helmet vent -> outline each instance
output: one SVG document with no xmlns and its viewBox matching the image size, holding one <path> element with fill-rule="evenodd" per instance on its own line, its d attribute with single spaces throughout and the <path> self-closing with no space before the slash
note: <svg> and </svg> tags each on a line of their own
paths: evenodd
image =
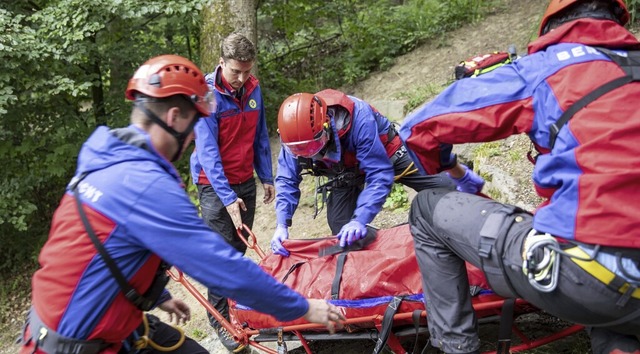
<svg viewBox="0 0 640 354">
<path fill-rule="evenodd" d="M 313 128 L 315 124 L 315 108 L 314 104 L 311 104 L 310 109 L 310 126 L 313 132 Z"/>
</svg>

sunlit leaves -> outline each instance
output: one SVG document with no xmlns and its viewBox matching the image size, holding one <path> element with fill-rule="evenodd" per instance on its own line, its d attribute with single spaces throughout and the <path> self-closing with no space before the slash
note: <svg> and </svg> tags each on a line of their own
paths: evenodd
<svg viewBox="0 0 640 354">
<path fill-rule="evenodd" d="M 75 168 L 75 160 L 80 146 L 97 124 L 127 125 L 131 105 L 124 100 L 124 92 L 128 79 L 137 66 L 151 57 L 168 53 L 197 55 L 197 41 L 200 16 L 199 11 L 209 0 L 38 0 L 26 2 L 14 2 L 0 9 L 0 162 L 3 172 L 0 176 L 0 233 L 6 237 L 26 237 L 25 242 L 36 244 L 33 239 L 45 236 L 53 210 Z"/>
</svg>

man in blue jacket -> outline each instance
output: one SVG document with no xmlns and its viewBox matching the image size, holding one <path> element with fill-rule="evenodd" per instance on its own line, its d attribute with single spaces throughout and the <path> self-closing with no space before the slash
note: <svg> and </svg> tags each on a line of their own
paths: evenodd
<svg viewBox="0 0 640 354">
<path fill-rule="evenodd" d="M 199 68 L 187 59 L 173 54 L 151 58 L 139 68 L 129 82 L 125 97 L 135 102 L 129 127 L 117 129 L 98 127 L 83 145 L 79 154 L 77 170 L 53 217 L 49 238 L 38 257 L 41 267 L 32 278 L 32 307 L 23 338 L 21 353 L 52 354 L 56 353 L 115 354 L 121 349 L 124 340 L 142 323 L 144 311 L 168 298 L 163 295 L 165 267 L 174 265 L 204 285 L 247 306 L 272 315 L 284 322 L 304 316 L 309 321 L 328 324 L 339 319 L 337 309 L 323 300 L 308 300 L 265 273 L 252 261 L 244 257 L 204 223 L 184 189 L 184 185 L 172 162 L 178 160 L 193 138 L 193 127 L 201 117 L 208 117 L 215 108 L 211 93 Z M 186 308 L 179 306 L 163 308 L 186 319 Z M 203 352 L 197 345 L 177 352 Z"/>
<path fill-rule="evenodd" d="M 464 260 L 483 270 L 494 292 L 506 297 L 519 297 L 558 317 L 588 326 L 594 354 L 640 353 L 640 239 L 638 235 L 640 200 L 640 111 L 637 103 L 640 98 L 639 66 L 631 51 L 640 49 L 640 42 L 623 27 L 630 17 L 623 0 L 552 0 L 543 16 L 539 31 L 540 37 L 528 45 L 528 55 L 483 75 L 457 81 L 435 98 L 409 115 L 399 132 L 420 168 L 430 173 L 449 170 L 453 165 L 453 160 L 442 159 L 454 144 L 495 141 L 516 134 L 527 134 L 538 152 L 532 177 L 536 192 L 545 200 L 533 214 L 516 207 L 473 195 L 439 190 L 422 191 L 413 201 L 410 219 L 416 254 L 423 278 L 431 343 L 446 353 L 478 353 L 480 346 Z"/>
<path fill-rule="evenodd" d="M 263 203 L 267 204 L 273 201 L 275 194 L 273 183 L 271 152 L 261 91 L 258 80 L 251 74 L 256 58 L 256 49 L 253 43 L 240 33 L 233 33 L 222 41 L 220 63 L 213 72 L 205 77 L 214 94 L 217 105 L 217 111 L 201 120 L 195 127 L 196 139 L 196 148 L 191 157 L 191 167 L 192 179 L 197 186 L 202 217 L 211 228 L 220 234 L 235 248 L 244 254 L 246 246 L 237 235 L 237 230 L 241 228 L 243 223 L 252 228 L 256 206 L 256 184 L 253 173 L 255 169 L 264 189 Z M 209 301 L 222 315 L 228 318 L 228 301 L 209 289 L 208 293 Z M 236 344 L 210 314 L 210 322 L 227 348 L 234 351 Z"/>
<path fill-rule="evenodd" d="M 302 179 L 301 173 L 305 170 L 316 176 L 328 176 L 331 182 L 325 187 L 331 189 L 327 201 L 327 219 L 332 232 L 340 241 L 340 246 L 344 247 L 366 236 L 366 224 L 370 223 L 380 210 L 391 190 L 394 180 L 418 191 L 429 188 L 441 187 L 451 189 L 460 188 L 475 193 L 482 188 L 484 181 L 469 169 L 464 170 L 464 177 L 454 180 L 442 174 L 430 175 L 418 173 L 401 142 L 393 124 L 368 103 L 333 89 L 326 89 L 315 94 L 299 93 L 288 97 L 281 105 L 278 116 L 278 125 L 282 146 L 278 161 L 276 180 L 276 209 L 277 225 L 271 244 L 273 252 L 288 257 L 288 252 L 281 242 L 289 237 L 288 230 L 300 198 L 299 185 Z"/>
</svg>

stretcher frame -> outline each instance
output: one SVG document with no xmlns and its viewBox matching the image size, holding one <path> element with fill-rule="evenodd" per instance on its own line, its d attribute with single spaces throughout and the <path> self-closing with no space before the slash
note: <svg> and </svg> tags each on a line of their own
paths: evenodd
<svg viewBox="0 0 640 354">
<path fill-rule="evenodd" d="M 354 318 L 348 318 L 341 323 L 346 326 L 367 323 L 374 323 L 377 336 L 372 338 L 370 330 L 359 333 L 353 333 L 338 331 L 334 334 L 328 334 L 327 329 L 322 325 L 310 323 L 272 328 L 258 329 L 242 328 L 239 324 L 230 322 L 219 313 L 207 300 L 202 294 L 184 275 L 179 269 L 166 271 L 172 279 L 182 285 L 233 337 L 242 346 L 249 346 L 268 354 L 277 354 L 281 352 L 265 346 L 262 342 L 281 342 L 298 340 L 307 354 L 313 354 L 309 344 L 309 340 L 320 340 L 377 339 L 383 328 L 383 315 L 379 314 Z M 583 325 L 573 324 L 551 334 L 538 338 L 529 338 L 513 320 L 510 331 L 521 341 L 518 345 L 507 346 L 507 350 L 500 350 L 505 346 L 497 345 L 498 350 L 486 351 L 481 354 L 501 354 L 514 353 L 532 349 L 566 337 L 584 329 Z M 491 313 L 494 320 L 502 319 L 502 309 L 506 299 L 494 294 L 482 296 L 482 301 L 473 302 L 473 307 L 476 312 Z M 256 235 L 244 224 L 242 230 L 238 230 L 239 238 L 262 259 L 267 255 L 258 245 Z M 395 354 L 407 354 L 399 338 L 408 335 L 420 335 L 416 330 L 403 333 L 392 331 L 386 340 L 386 346 Z M 393 317 L 394 322 L 406 322 L 412 319 L 413 313 L 396 313 Z M 515 306 L 536 308 L 523 299 L 515 299 Z M 420 314 L 420 319 L 424 321 L 427 315 L 423 309 Z M 479 323 L 487 322 L 488 315 L 478 319 Z M 243 229 L 249 235 L 248 239 L 241 233 Z M 421 327 L 421 334 L 426 327 Z M 537 312 L 533 310 L 525 313 Z M 232 310 L 229 315 L 233 317 Z"/>
</svg>

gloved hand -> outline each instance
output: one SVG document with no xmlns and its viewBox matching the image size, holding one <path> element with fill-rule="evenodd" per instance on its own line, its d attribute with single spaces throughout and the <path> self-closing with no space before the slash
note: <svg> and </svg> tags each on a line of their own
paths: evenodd
<svg viewBox="0 0 640 354">
<path fill-rule="evenodd" d="M 282 241 L 288 239 L 289 235 L 288 231 L 288 227 L 286 225 L 278 224 L 275 231 L 271 241 L 271 248 L 273 253 L 278 255 L 287 257 L 291 254 L 282 246 Z"/>
<path fill-rule="evenodd" d="M 367 235 L 367 229 L 363 224 L 356 220 L 352 220 L 341 228 L 340 232 L 335 236 L 340 240 L 339 243 L 340 247 L 345 247 L 348 245 L 350 245 L 356 241 L 363 238 Z"/>
<path fill-rule="evenodd" d="M 466 166 L 465 164 L 460 164 L 465 171 L 465 174 L 460 178 L 454 178 L 449 175 L 450 178 L 455 182 L 457 186 L 456 188 L 458 191 L 473 194 L 475 194 L 481 191 L 485 183 L 485 180 Z"/>
</svg>

